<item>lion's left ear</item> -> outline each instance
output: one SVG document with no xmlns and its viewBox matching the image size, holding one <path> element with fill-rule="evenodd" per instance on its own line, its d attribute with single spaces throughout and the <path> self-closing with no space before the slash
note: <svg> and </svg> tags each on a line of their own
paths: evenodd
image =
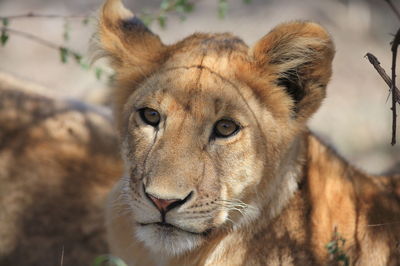
<svg viewBox="0 0 400 266">
<path fill-rule="evenodd" d="M 270 76 L 275 84 L 283 88 L 293 103 L 292 108 L 296 118 L 308 118 L 320 105 L 326 93 L 326 86 L 330 78 L 332 70 L 332 61 L 334 54 L 334 45 L 329 35 L 322 27 L 315 23 L 309 22 L 293 22 L 284 24 L 278 26 L 256 43 L 251 51 L 251 55 L 258 69 L 261 73 Z"/>
</svg>

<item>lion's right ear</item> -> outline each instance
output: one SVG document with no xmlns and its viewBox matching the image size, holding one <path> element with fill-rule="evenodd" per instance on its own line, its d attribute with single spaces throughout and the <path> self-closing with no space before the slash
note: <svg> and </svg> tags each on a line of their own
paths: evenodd
<svg viewBox="0 0 400 266">
<path fill-rule="evenodd" d="M 114 91 L 115 113 L 117 120 L 121 119 L 123 107 L 129 97 L 139 82 L 151 73 L 159 66 L 164 57 L 166 46 L 160 41 L 159 37 L 150 31 L 132 12 L 125 8 L 120 0 L 107 0 L 103 6 L 100 13 L 98 35 L 99 42 L 96 46 L 100 46 L 95 57 L 107 57 L 111 59 L 112 66 L 116 72 L 117 85 Z"/>
<path fill-rule="evenodd" d="M 145 67 L 150 64 L 156 63 L 157 59 L 161 56 L 165 48 L 158 36 L 153 33 L 144 25 L 142 21 L 138 18 L 122 4 L 121 0 L 107 0 L 103 6 L 100 16 L 99 26 L 99 35 L 101 48 L 112 58 L 112 62 L 117 71 L 119 67 L 123 67 L 125 65 Z"/>
</svg>

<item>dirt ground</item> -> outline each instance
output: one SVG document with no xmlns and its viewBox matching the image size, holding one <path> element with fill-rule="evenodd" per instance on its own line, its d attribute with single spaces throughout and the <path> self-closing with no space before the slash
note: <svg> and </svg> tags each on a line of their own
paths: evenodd
<svg viewBox="0 0 400 266">
<path fill-rule="evenodd" d="M 390 72 L 391 57 L 389 44 L 400 23 L 383 0 L 254 0 L 248 5 L 239 0 L 228 1 L 229 9 L 226 19 L 219 19 L 217 13 L 217 0 L 197 0 L 196 9 L 182 22 L 174 13 L 169 18 L 167 28 L 164 30 L 155 25 L 151 27 L 165 43 L 172 43 L 196 31 L 216 32 L 225 31 L 232 32 L 241 37 L 250 45 L 254 43 L 271 29 L 275 25 L 288 20 L 311 20 L 321 23 L 331 32 L 336 44 L 337 53 L 334 62 L 334 73 L 328 91 L 328 97 L 320 110 L 309 123 L 312 130 L 319 134 L 336 148 L 338 152 L 357 166 L 371 173 L 378 173 L 394 167 L 400 160 L 400 144 L 394 147 L 390 147 L 391 121 L 390 104 L 387 87 L 372 67 L 363 56 L 369 51 L 377 56 L 385 69 Z M 93 73 L 83 70 L 72 62 L 61 64 L 58 51 L 11 34 L 10 39 L 6 46 L 0 49 L 0 71 L 48 88 L 54 94 L 69 98 L 76 98 L 93 103 L 102 103 L 107 101 L 107 84 L 104 79 L 98 82 Z M 16 15 L 31 12 L 42 14 L 95 14 L 103 0 L 0 0 L 0 16 Z M 31 19 L 10 20 L 10 27 L 37 35 L 58 44 L 64 43 L 62 36 L 64 21 L 59 19 Z M 85 27 L 80 19 L 70 19 L 71 37 L 67 45 L 86 55 L 89 41 L 95 29 L 95 22 Z M 155 10 L 161 1 L 151 0 L 125 0 L 126 5 L 136 12 L 140 12 L 145 9 Z"/>
</svg>

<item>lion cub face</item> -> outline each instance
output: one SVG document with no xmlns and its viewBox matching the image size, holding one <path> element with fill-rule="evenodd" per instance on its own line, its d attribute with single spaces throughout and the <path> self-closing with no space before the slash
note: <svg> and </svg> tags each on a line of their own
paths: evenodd
<svg viewBox="0 0 400 266">
<path fill-rule="evenodd" d="M 297 175 L 296 162 L 298 145 L 297 137 L 304 128 L 305 121 L 319 106 L 325 94 L 325 87 L 330 76 L 333 47 L 328 35 L 320 26 L 312 23 L 299 22 L 281 25 L 268 34 L 250 49 L 239 39 L 229 34 L 195 34 L 173 45 L 166 46 L 137 19 L 117 1 L 110 0 L 104 6 L 100 24 L 100 38 L 103 49 L 109 53 L 118 76 L 116 92 L 116 114 L 119 125 L 127 173 L 121 195 L 127 205 L 137 237 L 153 250 L 176 254 L 192 249 L 201 244 L 208 235 L 242 226 L 261 216 L 268 220 L 279 213 L 279 206 L 284 204 L 296 188 Z M 290 188 L 282 192 L 279 188 L 283 184 Z"/>
<path fill-rule="evenodd" d="M 167 67 L 141 85 L 130 98 L 126 108 L 130 111 L 126 123 L 126 132 L 124 136 L 124 152 L 130 175 L 127 184 L 131 185 L 128 192 L 136 223 L 140 224 L 137 233 L 140 238 L 152 247 L 156 247 L 163 241 L 162 246 L 173 247 L 174 252 L 192 247 L 211 231 L 227 222 L 229 211 L 242 211 L 246 218 L 256 215 L 257 210 L 242 201 L 245 194 L 254 193 L 254 188 L 260 181 L 262 175 L 264 152 L 258 142 L 262 135 L 245 100 L 239 100 L 241 92 L 210 70 L 196 67 L 170 69 Z M 159 200 L 169 201 L 162 207 Z M 257 108 L 253 111 L 263 111 Z"/>
</svg>

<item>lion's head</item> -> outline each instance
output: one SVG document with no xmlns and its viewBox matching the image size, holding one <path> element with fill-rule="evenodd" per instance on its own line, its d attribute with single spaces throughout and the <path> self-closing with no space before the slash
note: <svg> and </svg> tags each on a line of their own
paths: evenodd
<svg viewBox="0 0 400 266">
<path fill-rule="evenodd" d="M 101 13 L 99 35 L 102 48 L 110 57 L 117 74 L 115 94 L 116 114 L 127 172 L 121 191 L 121 199 L 129 205 L 128 212 L 132 214 L 132 222 L 136 227 L 136 236 L 153 250 L 176 254 L 192 249 L 202 243 L 208 235 L 246 225 L 261 215 L 270 219 L 278 213 L 297 187 L 301 145 L 300 134 L 305 131 L 305 122 L 317 109 L 325 96 L 326 86 L 331 75 L 331 63 L 334 53 L 333 44 L 327 32 L 317 24 L 309 22 L 293 22 L 279 25 L 250 48 L 240 39 L 230 34 L 194 34 L 172 45 L 166 45 L 117 0 L 108 0 Z"/>
</svg>

